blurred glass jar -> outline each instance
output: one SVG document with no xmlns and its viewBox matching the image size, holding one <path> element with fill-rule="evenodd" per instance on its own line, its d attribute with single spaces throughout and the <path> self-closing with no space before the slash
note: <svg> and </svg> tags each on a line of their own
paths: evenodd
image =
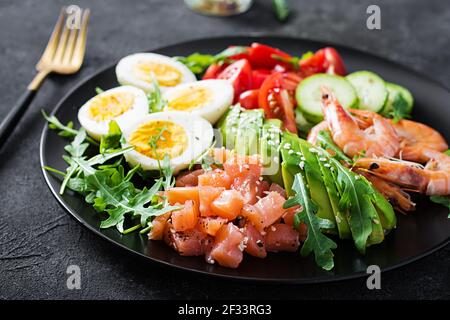
<svg viewBox="0 0 450 320">
<path fill-rule="evenodd" d="M 187 6 L 194 11 L 203 14 L 208 15 L 225 16 L 229 16 L 238 14 L 242 13 L 246 11 L 252 6 L 253 0 L 184 0 Z"/>
</svg>

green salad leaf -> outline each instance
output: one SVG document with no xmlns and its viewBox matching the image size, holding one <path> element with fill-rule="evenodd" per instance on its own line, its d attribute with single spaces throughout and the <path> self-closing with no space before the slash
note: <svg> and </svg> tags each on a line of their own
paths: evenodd
<svg viewBox="0 0 450 320">
<path fill-rule="evenodd" d="M 210 65 L 215 64 L 221 64 L 227 61 L 234 56 L 247 52 L 247 48 L 240 46 L 234 46 L 230 47 L 215 55 L 208 54 L 194 53 L 186 57 L 176 57 L 174 58 L 186 65 L 192 72 L 198 76 L 203 75 L 206 70 Z"/>
<path fill-rule="evenodd" d="M 286 21 L 290 13 L 289 5 L 288 4 L 287 0 L 272 0 L 272 4 L 274 12 L 278 20 L 282 22 Z"/>
<path fill-rule="evenodd" d="M 101 137 L 100 146 L 100 153 L 103 154 L 111 150 L 117 149 L 120 147 L 121 143 L 122 136 L 122 132 L 119 126 L 116 121 L 113 120 L 109 122 L 109 130 L 107 134 Z"/>
<path fill-rule="evenodd" d="M 325 270 L 330 270 L 334 267 L 333 254 L 332 249 L 336 249 L 337 247 L 336 243 L 324 235 L 321 230 L 333 227 L 329 220 L 317 217 L 317 205 L 312 202 L 308 189 L 306 186 L 305 179 L 301 173 L 297 173 L 294 178 L 292 189 L 296 194 L 284 203 L 284 208 L 289 208 L 297 205 L 301 205 L 303 209 L 296 217 L 296 225 L 300 221 L 306 224 L 308 232 L 307 237 L 301 249 L 301 255 L 306 256 L 313 252 L 315 256 L 316 263 Z"/>
<path fill-rule="evenodd" d="M 408 103 L 401 93 L 397 93 L 392 103 L 392 109 L 389 115 L 391 117 L 392 117 L 394 123 L 396 123 L 402 119 L 409 118 L 410 118 Z"/>
<path fill-rule="evenodd" d="M 148 92 L 147 97 L 149 105 L 149 112 L 152 113 L 159 112 L 163 110 L 167 105 L 167 101 L 163 98 L 161 90 L 157 81 L 155 77 L 152 74 L 152 85 L 153 89 L 149 94 Z"/>
</svg>

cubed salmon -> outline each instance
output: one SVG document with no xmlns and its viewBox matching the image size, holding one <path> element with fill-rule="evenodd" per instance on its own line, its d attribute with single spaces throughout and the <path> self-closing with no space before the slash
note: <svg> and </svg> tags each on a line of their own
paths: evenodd
<svg viewBox="0 0 450 320">
<path fill-rule="evenodd" d="M 195 228 L 197 224 L 199 217 L 199 213 L 198 204 L 192 200 L 187 200 L 184 204 L 182 208 L 178 210 L 172 212 L 172 223 L 174 230 L 178 232 L 181 231 L 186 231 Z"/>
<path fill-rule="evenodd" d="M 199 193 L 199 203 L 200 215 L 204 217 L 207 216 L 215 216 L 214 212 L 211 209 L 211 205 L 214 200 L 226 189 L 222 187 L 200 186 L 198 187 Z"/>
<path fill-rule="evenodd" d="M 266 258 L 267 254 L 265 247 L 265 240 L 261 233 L 257 231 L 255 227 L 249 222 L 244 229 L 244 238 L 246 247 L 244 251 L 253 256 L 260 258 Z"/>
<path fill-rule="evenodd" d="M 196 202 L 198 205 L 199 201 L 199 191 L 198 187 L 174 187 L 165 192 L 168 201 L 171 205 L 175 205 L 176 203 L 180 204 L 184 204 L 187 200 L 192 200 Z"/>
<path fill-rule="evenodd" d="M 162 240 L 163 238 L 165 226 L 168 219 L 170 218 L 171 214 L 169 211 L 168 213 L 155 217 L 152 221 L 152 227 L 148 235 L 149 239 L 152 240 Z"/>
<path fill-rule="evenodd" d="M 232 183 L 232 179 L 230 177 L 224 170 L 219 169 L 215 169 L 213 170 L 209 170 L 198 176 L 198 184 L 199 186 L 203 186 L 222 187 L 226 189 L 229 189 Z"/>
<path fill-rule="evenodd" d="M 244 237 L 243 233 L 231 222 L 226 225 L 222 226 L 216 235 L 214 245 L 211 251 L 210 255 L 211 259 L 215 261 L 220 265 L 226 267 L 233 268 L 237 268 L 241 262 L 243 258 L 243 251 L 245 247 L 243 243 Z"/>
<path fill-rule="evenodd" d="M 228 222 L 228 220 L 220 217 L 200 217 L 198 223 L 198 229 L 204 233 L 213 236 L 215 236 L 219 229 Z"/>
<path fill-rule="evenodd" d="M 235 190 L 225 190 L 212 202 L 211 206 L 211 210 L 218 216 L 229 220 L 233 220 L 239 215 L 244 204 L 243 198 L 239 192 Z"/>
<path fill-rule="evenodd" d="M 275 224 L 266 229 L 265 240 L 266 250 L 270 252 L 278 252 L 283 251 L 294 252 L 298 250 L 300 244 L 299 237 L 299 232 L 289 225 L 285 224 Z"/>
</svg>

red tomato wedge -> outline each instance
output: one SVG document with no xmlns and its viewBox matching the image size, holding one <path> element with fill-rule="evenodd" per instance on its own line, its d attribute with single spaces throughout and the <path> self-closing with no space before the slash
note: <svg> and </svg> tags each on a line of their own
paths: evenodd
<svg viewBox="0 0 450 320">
<path fill-rule="evenodd" d="M 212 250 L 210 254 L 211 258 L 219 264 L 219 265 L 231 268 L 237 268 L 243 258 L 243 254 L 244 246 L 243 244 L 244 236 L 237 226 L 230 222 L 226 225 L 222 226 L 216 235 L 214 245 Z"/>
<path fill-rule="evenodd" d="M 192 200 L 199 204 L 199 191 L 198 187 L 177 187 L 169 189 L 166 193 L 165 193 L 167 197 L 167 201 L 172 205 L 175 205 L 176 203 L 180 204 L 184 204 L 187 200 Z"/>
<path fill-rule="evenodd" d="M 219 229 L 228 222 L 228 220 L 223 218 L 217 217 L 200 217 L 198 223 L 198 229 L 204 233 L 205 233 L 211 236 L 215 236 Z"/>
<path fill-rule="evenodd" d="M 299 232 L 292 228 L 294 227 L 285 224 L 275 224 L 268 228 L 265 237 L 266 246 L 266 250 L 270 252 L 278 252 L 282 251 L 293 252 L 297 251 L 300 244 L 299 237 Z"/>
<path fill-rule="evenodd" d="M 277 118 L 283 121 L 284 127 L 291 132 L 297 133 L 296 122 L 295 123 L 294 102 L 295 104 L 294 93 L 296 88 L 301 79 L 299 76 L 293 73 L 274 73 L 265 80 L 259 92 L 259 106 L 264 109 L 266 118 Z"/>
<path fill-rule="evenodd" d="M 234 220 L 241 212 L 241 210 L 244 204 L 244 200 L 239 192 L 235 190 L 225 190 L 213 201 L 210 208 L 217 216 L 230 220 Z"/>
<path fill-rule="evenodd" d="M 247 59 L 241 59 L 231 64 L 222 71 L 217 77 L 219 79 L 224 79 L 229 81 L 233 85 L 234 91 L 234 101 L 237 102 L 241 93 L 251 88 L 252 74 L 252 69 Z"/>
<path fill-rule="evenodd" d="M 227 65 L 225 64 L 221 64 L 213 63 L 207 68 L 201 80 L 216 79 L 221 72 L 225 69 Z"/>
<path fill-rule="evenodd" d="M 199 217 L 198 204 L 191 200 L 187 200 L 184 204 L 183 208 L 172 212 L 172 223 L 174 230 L 178 232 L 181 231 L 186 231 L 194 228 L 197 224 Z"/>
<path fill-rule="evenodd" d="M 265 80 L 272 72 L 271 70 L 263 69 L 257 69 L 252 71 L 252 89 L 259 89 Z"/>
<path fill-rule="evenodd" d="M 244 234 L 246 242 L 246 247 L 244 251 L 251 255 L 260 258 L 266 258 L 267 254 L 265 247 L 265 240 L 263 236 L 255 228 L 252 224 L 247 224 L 244 229 Z"/>
<path fill-rule="evenodd" d="M 312 57 L 305 59 L 300 61 L 300 73 L 302 77 L 307 77 L 314 74 L 319 73 L 326 73 L 339 75 L 344 76 L 347 74 L 343 61 L 340 55 L 334 48 L 330 47 L 326 47 L 317 51 Z"/>
<path fill-rule="evenodd" d="M 231 178 L 224 170 L 219 169 L 215 169 L 213 170 L 204 172 L 202 175 L 199 175 L 198 180 L 198 184 L 199 186 L 203 186 L 222 187 L 226 189 L 229 189 L 232 183 L 232 179 Z"/>
<path fill-rule="evenodd" d="M 197 189 L 199 189 L 199 207 L 201 216 L 205 217 L 206 216 L 215 216 L 214 212 L 211 209 L 211 205 L 214 200 L 226 189 L 222 187 L 201 186 Z"/>
<path fill-rule="evenodd" d="M 290 55 L 276 48 L 265 45 L 258 43 L 253 43 L 249 50 L 249 59 L 251 64 L 253 68 L 272 69 L 276 64 L 280 64 L 280 60 L 275 57 L 280 57 L 285 60 L 288 60 L 292 58 Z"/>
<path fill-rule="evenodd" d="M 239 102 L 241 106 L 242 107 L 246 109 L 255 109 L 259 108 L 259 99 L 258 101 L 259 94 L 259 90 L 257 89 L 252 89 L 254 90 L 249 90 L 245 91 L 241 94 L 239 98 Z"/>
</svg>

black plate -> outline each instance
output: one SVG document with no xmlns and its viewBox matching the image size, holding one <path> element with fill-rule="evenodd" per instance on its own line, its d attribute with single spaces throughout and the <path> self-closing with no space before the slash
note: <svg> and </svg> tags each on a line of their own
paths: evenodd
<svg viewBox="0 0 450 320">
<path fill-rule="evenodd" d="M 301 258 L 299 254 L 271 254 L 263 260 L 246 256 L 239 268 L 235 270 L 207 264 L 202 257 L 181 257 L 162 242 L 149 241 L 135 233 L 123 236 L 113 229 L 99 230 L 100 216 L 79 197 L 68 192 L 61 197 L 58 193 L 60 181 L 49 173 L 42 171 L 52 192 L 63 207 L 78 221 L 92 231 L 120 247 L 145 258 L 165 265 L 215 276 L 254 281 L 299 283 L 327 282 L 364 276 L 369 265 L 377 265 L 384 271 L 399 267 L 425 256 L 448 244 L 450 239 L 450 219 L 447 218 L 448 212 L 444 207 L 436 205 L 423 198 L 418 199 L 417 211 L 409 216 L 398 215 L 398 228 L 390 233 L 382 244 L 369 248 L 365 257 L 359 254 L 351 241 L 338 241 L 338 248 L 335 252 L 335 269 L 327 272 L 317 267 L 312 257 Z M 430 125 L 438 130 L 448 139 L 450 135 L 450 122 L 447 111 L 443 111 L 450 100 L 450 92 L 438 84 L 418 74 L 393 63 L 366 53 L 336 45 L 344 60 L 349 71 L 368 69 L 378 73 L 386 80 L 400 84 L 410 89 L 415 98 L 414 118 Z M 247 45 L 255 41 L 265 43 L 282 49 L 292 54 L 297 54 L 310 50 L 316 50 L 329 44 L 290 38 L 270 37 L 226 37 L 192 41 L 174 45 L 152 51 L 171 56 L 188 55 L 194 52 L 215 53 L 230 45 Z M 65 123 L 71 120 L 77 124 L 77 110 L 86 101 L 94 95 L 96 86 L 106 89 L 118 86 L 115 76 L 115 64 L 99 71 L 78 85 L 60 101 L 53 113 Z M 63 147 L 68 142 L 48 130 L 47 125 L 43 131 L 41 141 L 41 164 L 60 169 L 67 167 L 61 158 L 64 151 Z"/>
</svg>

